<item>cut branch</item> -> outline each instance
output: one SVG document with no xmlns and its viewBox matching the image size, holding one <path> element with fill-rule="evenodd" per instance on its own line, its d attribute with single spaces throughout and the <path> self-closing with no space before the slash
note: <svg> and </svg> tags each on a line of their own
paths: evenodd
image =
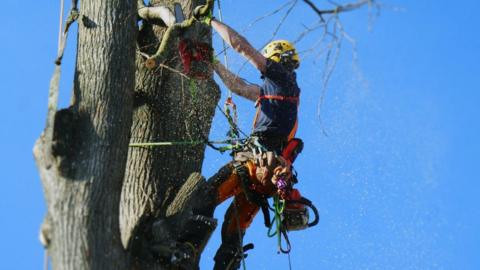
<svg viewBox="0 0 480 270">
<path fill-rule="evenodd" d="M 141 19 L 149 21 L 154 20 L 159 20 L 163 21 L 164 24 L 169 27 L 175 24 L 176 20 L 175 15 L 166 7 L 162 6 L 158 6 L 148 7 L 144 4 L 143 0 L 139 0 L 137 1 L 138 11 L 138 15 Z"/>
<path fill-rule="evenodd" d="M 186 20 L 181 23 L 175 23 L 167 28 L 157 52 L 146 60 L 145 65 L 148 69 L 152 69 L 158 66 L 160 63 L 169 58 L 167 54 L 170 50 L 166 48 L 170 48 L 173 41 L 172 38 L 174 36 L 178 36 L 180 32 L 193 25 L 197 20 L 197 19 L 192 16 L 190 19 Z M 214 0 L 207 0 L 206 4 L 197 8 L 198 15 L 202 16 L 206 14 L 210 10 L 213 8 L 213 4 Z M 144 1 L 142 0 L 138 0 L 139 3 Z"/>
</svg>

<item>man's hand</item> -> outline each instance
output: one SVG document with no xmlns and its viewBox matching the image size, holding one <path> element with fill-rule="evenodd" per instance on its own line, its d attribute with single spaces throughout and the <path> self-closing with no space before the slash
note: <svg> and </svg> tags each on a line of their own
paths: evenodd
<svg viewBox="0 0 480 270">
<path fill-rule="evenodd" d="M 211 64 L 214 65 L 215 65 L 220 62 L 217 57 L 216 58 L 215 52 L 212 52 Z"/>
<path fill-rule="evenodd" d="M 195 19 L 209 26 L 211 26 L 211 22 L 214 18 L 212 14 L 212 10 L 207 8 L 205 5 L 201 5 L 196 7 L 193 12 L 193 15 Z"/>
</svg>

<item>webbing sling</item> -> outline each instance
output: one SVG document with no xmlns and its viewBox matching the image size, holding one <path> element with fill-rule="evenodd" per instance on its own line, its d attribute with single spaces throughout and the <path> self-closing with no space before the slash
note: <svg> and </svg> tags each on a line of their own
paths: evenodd
<svg viewBox="0 0 480 270">
<path fill-rule="evenodd" d="M 261 208 L 264 218 L 264 223 L 267 228 L 271 227 L 269 207 L 268 201 L 266 196 L 259 193 L 251 189 L 250 188 L 250 180 L 248 174 L 247 168 L 240 162 L 234 162 L 233 165 L 234 168 L 237 173 L 240 180 L 240 184 L 242 188 L 245 193 L 247 200 L 257 205 Z"/>
<path fill-rule="evenodd" d="M 272 95 L 260 95 L 255 103 L 257 107 L 260 104 L 261 100 L 267 99 L 270 100 L 276 100 L 285 101 L 293 103 L 295 103 L 298 107 L 299 103 L 299 97 L 297 96 L 290 96 Z"/>
</svg>

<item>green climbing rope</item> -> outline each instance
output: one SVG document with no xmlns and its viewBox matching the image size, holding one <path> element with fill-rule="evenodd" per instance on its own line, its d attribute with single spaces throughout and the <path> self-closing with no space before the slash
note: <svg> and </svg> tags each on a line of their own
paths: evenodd
<svg viewBox="0 0 480 270">
<path fill-rule="evenodd" d="M 274 217 L 271 223 L 271 225 L 268 231 L 268 237 L 273 237 L 277 235 L 277 236 L 281 237 L 282 214 L 285 207 L 285 201 L 280 199 L 278 195 L 275 195 L 273 198 Z M 275 231 L 272 232 L 272 230 L 275 226 Z"/>
<path fill-rule="evenodd" d="M 272 237 L 277 236 L 278 253 L 283 252 L 281 253 L 289 254 L 290 250 L 290 243 L 288 238 L 287 233 L 284 227 L 282 218 L 286 203 L 284 199 L 280 199 L 278 195 L 273 196 L 274 204 L 274 217 L 269 228 L 267 233 L 268 237 Z M 282 236 L 284 237 L 287 245 L 286 249 L 283 248 L 282 243 Z M 276 231 L 272 231 L 273 228 Z"/>
<path fill-rule="evenodd" d="M 203 141 L 171 141 L 169 142 L 160 142 L 140 143 L 130 143 L 129 146 L 132 147 L 147 147 L 164 146 L 168 146 L 187 145 L 200 145 L 206 143 Z"/>
<path fill-rule="evenodd" d="M 237 142 L 225 141 L 209 141 L 200 140 L 196 141 L 175 141 L 153 142 L 130 143 L 128 147 L 147 148 L 151 147 L 172 146 L 176 146 L 201 145 L 206 144 L 218 151 L 222 153 L 234 150 L 240 147 Z M 225 146 L 213 146 L 216 145 L 223 145 Z"/>
</svg>

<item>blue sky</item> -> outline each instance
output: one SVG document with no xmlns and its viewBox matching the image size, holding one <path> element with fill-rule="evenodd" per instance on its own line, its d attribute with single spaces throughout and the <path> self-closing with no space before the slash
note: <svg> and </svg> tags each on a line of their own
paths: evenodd
<svg viewBox="0 0 480 270">
<path fill-rule="evenodd" d="M 296 163 L 300 179 L 299 188 L 303 194 L 314 201 L 321 213 L 321 223 L 308 231 L 292 232 L 292 268 L 301 269 L 480 269 L 480 223 L 478 169 L 479 165 L 479 100 L 480 40 L 478 33 L 480 2 L 471 0 L 455 2 L 443 0 L 406 1 L 386 1 L 380 15 L 372 23 L 366 10 L 341 15 L 344 26 L 357 45 L 357 61 L 353 61 L 352 44 L 344 42 L 338 64 L 328 86 L 319 117 L 317 110 L 321 93 L 321 79 L 324 57 L 305 56 L 298 73 L 302 96 L 299 136 L 305 140 L 306 148 Z M 1 174 L 4 184 L 0 192 L 0 227 L 4 240 L 0 248 L 3 269 L 38 269 L 42 266 L 43 252 L 37 239 L 38 229 L 45 211 L 41 185 L 30 150 L 45 124 L 48 86 L 56 50 L 58 19 L 58 3 L 49 2 L 5 0 L 0 17 L 1 90 L 2 94 L 0 141 L 2 145 Z M 247 259 L 247 269 L 288 269 L 288 257 L 276 254 L 276 241 L 269 238 L 259 216 L 247 233 L 245 242 L 254 242 L 256 246 Z M 238 29 L 243 29 L 257 17 L 281 5 L 282 1 L 242 1 L 222 0 L 225 21 Z M 301 24 L 310 25 L 315 19 L 315 15 L 300 2 L 276 37 L 292 39 L 303 29 Z M 68 45 L 61 85 L 61 106 L 67 106 L 71 89 L 75 43 L 73 34 Z M 283 13 L 257 24 L 244 35 L 258 48 L 267 41 Z M 208 150 L 202 174 L 211 176 L 229 157 Z M 254 111 L 252 104 L 237 97 L 242 129 L 249 131 Z M 213 255 L 219 243 L 219 228 L 208 246 L 201 265 L 203 269 L 211 269 Z M 222 138 L 228 127 L 221 115 L 217 113 L 210 138 Z M 248 65 L 239 73 L 251 82 L 260 82 L 258 73 Z M 298 44 L 299 51 L 310 47 L 321 32 L 314 32 L 310 38 Z M 244 61 L 230 53 L 230 65 L 236 72 Z M 227 204 L 217 208 L 216 215 L 221 220 Z M 16 10 L 27 9 L 26 14 L 20 18 Z M 215 45 L 218 50 L 222 43 L 215 37 Z"/>
</svg>

